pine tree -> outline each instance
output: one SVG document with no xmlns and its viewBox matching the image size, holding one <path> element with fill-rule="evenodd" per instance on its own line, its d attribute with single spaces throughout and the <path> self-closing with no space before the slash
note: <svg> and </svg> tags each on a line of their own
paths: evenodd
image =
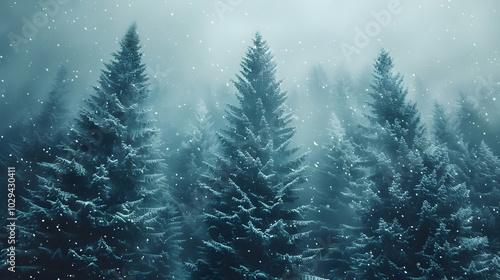
<svg viewBox="0 0 500 280">
<path fill-rule="evenodd" d="M 205 187 L 209 180 L 209 172 L 214 168 L 215 162 L 215 156 L 219 149 L 219 144 L 213 126 L 212 118 L 204 102 L 201 102 L 196 111 L 195 121 L 190 132 L 190 137 L 187 141 L 183 142 L 182 146 L 169 165 L 172 175 L 173 194 L 175 198 L 177 206 L 183 218 L 183 255 L 183 259 L 189 262 L 196 260 L 200 257 L 197 248 L 202 245 L 202 240 L 206 238 L 206 229 L 203 222 L 203 214 L 207 209 L 209 202 L 208 194 Z"/>
<path fill-rule="evenodd" d="M 375 63 L 375 83 L 372 87 L 372 113 L 369 117 L 376 125 L 369 130 L 376 136 L 369 136 L 361 154 L 371 167 L 369 183 L 362 186 L 363 192 L 354 186 L 350 194 L 353 199 L 352 208 L 359 216 L 363 227 L 358 231 L 354 227 L 348 235 L 356 236 L 346 242 L 346 250 L 350 258 L 351 271 L 346 274 L 347 279 L 357 278 L 440 279 L 447 277 L 454 279 L 490 279 L 498 274 L 495 264 L 498 258 L 489 248 L 491 243 L 484 229 L 476 230 L 474 224 L 474 207 L 470 204 L 474 180 L 469 176 L 474 170 L 469 151 L 441 106 L 435 105 L 434 128 L 435 147 L 427 138 L 414 104 L 405 103 L 406 92 L 402 86 L 402 80 L 399 74 L 392 74 L 392 60 L 383 50 Z M 483 211 L 480 220 L 493 221 L 491 213 L 487 214 Z"/>
<path fill-rule="evenodd" d="M 348 136 L 337 116 L 333 113 L 331 119 L 329 132 L 330 140 L 322 146 L 321 150 L 323 155 L 317 163 L 316 179 L 314 183 L 316 193 L 311 203 L 311 210 L 309 214 L 314 222 L 310 236 L 312 241 L 304 255 L 309 257 L 317 264 L 313 272 L 317 276 L 330 278 L 341 277 L 349 270 L 344 244 L 347 237 L 344 233 L 352 231 L 348 230 L 361 225 L 355 221 L 351 221 L 354 214 L 349 205 L 352 197 L 359 195 L 352 192 L 358 189 L 363 189 L 360 185 L 365 183 L 367 173 L 356 146 Z M 335 246 L 331 244 L 342 244 L 342 246 Z"/>
<path fill-rule="evenodd" d="M 360 120 L 359 118 L 359 114 L 355 108 L 357 107 L 357 103 L 354 97 L 353 92 L 355 90 L 354 83 L 350 74 L 346 73 L 340 73 L 334 93 L 334 103 L 333 108 L 335 113 L 341 122 L 341 123 L 345 130 L 347 135 L 357 141 L 358 137 L 359 129 L 357 129 L 357 124 Z"/>
<path fill-rule="evenodd" d="M 16 166 L 16 180 L 23 183 L 22 187 L 15 188 L 15 195 L 16 209 L 22 213 L 29 208 L 29 200 L 31 194 L 38 186 L 38 181 L 37 177 L 43 173 L 38 163 L 44 161 L 53 161 L 58 153 L 62 152 L 60 145 L 65 142 L 66 138 L 64 131 L 69 124 L 66 119 L 68 94 L 70 89 L 67 77 L 67 71 L 65 67 L 61 67 L 58 71 L 55 81 L 47 97 L 44 101 L 40 113 L 19 128 L 19 140 L 12 143 L 7 147 L 2 147 L 11 153 L 10 161 L 13 163 L 8 166 Z M 1 254 L 2 258 L 6 258 L 5 254 Z M 3 264 L 1 267 L 3 271 Z"/>
<path fill-rule="evenodd" d="M 445 144 L 451 136 L 446 135 L 447 120 L 443 119 L 436 124 L 444 134 L 440 137 L 441 146 L 430 147 L 430 142 L 427 138 L 414 103 L 410 104 L 405 101 L 406 93 L 403 89 L 401 75 L 392 73 L 392 59 L 383 50 L 376 61 L 372 96 L 375 102 L 371 103 L 374 136 L 366 138 L 368 142 L 358 152 L 368 171 L 367 182 L 359 185 L 353 184 L 348 194 L 353 200 L 351 205 L 361 222 L 362 228 L 345 227 L 352 230 L 343 235 L 352 236 L 346 240 L 346 253 L 350 258 L 350 268 L 346 274 L 346 279 L 429 279 L 439 277 L 458 277 L 465 267 L 469 266 L 472 260 L 478 258 L 479 253 L 474 253 L 473 248 L 480 250 L 487 240 L 480 234 L 479 239 L 471 240 L 471 211 L 467 186 L 455 178 L 458 168 L 450 162 Z M 465 259 L 459 257 L 466 252 L 469 257 Z M 449 249 L 447 257 L 441 254 Z M 466 250 L 466 243 L 472 247 Z"/>
<path fill-rule="evenodd" d="M 436 102 L 434 103 L 433 122 L 433 131 L 434 141 L 440 144 L 444 144 L 448 147 L 456 150 L 460 148 L 461 135 L 456 133 L 458 129 L 457 125 L 451 121 L 450 117 L 447 115 L 443 106 Z"/>
<path fill-rule="evenodd" d="M 372 114 L 371 119 L 386 129 L 390 130 L 393 135 L 397 138 L 403 138 L 410 149 L 413 148 L 415 139 L 422 135 L 423 128 L 420 122 L 420 116 L 416 108 L 416 104 L 407 102 L 406 97 L 409 91 L 403 87 L 403 77 L 398 73 L 393 73 L 393 61 L 389 54 L 386 50 L 382 50 L 379 55 L 374 65 L 374 74 L 373 72 L 374 81 L 371 86 L 372 89 L 369 93 L 373 100 L 370 105 L 372 109 Z"/>
<path fill-rule="evenodd" d="M 23 226 L 22 231 L 26 246 L 21 250 L 25 266 L 19 269 L 36 279 L 44 279 L 62 277 L 87 278 L 134 277 L 138 279 L 162 279 L 182 276 L 178 259 L 180 249 L 179 224 L 163 175 L 162 155 L 158 149 L 158 131 L 151 116 L 151 109 L 143 104 L 149 93 L 144 65 L 141 61 L 140 44 L 135 23 L 129 29 L 120 43 L 120 50 L 113 54 L 114 59 L 106 65 L 101 74 L 98 86 L 80 111 L 75 125 L 70 132 L 71 144 L 64 148 L 66 154 L 58 155 L 55 161 L 39 163 L 46 170 L 39 178 L 39 187 L 30 194 L 30 209 L 22 214 Z"/>
<path fill-rule="evenodd" d="M 61 143 L 65 136 L 64 130 L 67 129 L 68 124 L 67 115 L 68 111 L 67 104 L 70 87 L 70 81 L 69 81 L 66 67 L 62 66 L 58 71 L 51 90 L 48 94 L 47 98 L 42 105 L 42 109 L 38 115 L 32 119 L 30 124 L 31 128 L 23 132 L 24 142 L 23 140 L 22 156 L 29 165 L 39 162 L 50 161 L 54 159 L 54 151 L 51 149 L 56 149 L 57 145 Z"/>
<path fill-rule="evenodd" d="M 470 186 L 473 184 L 472 177 L 472 170 L 473 168 L 471 158 L 471 153 L 468 148 L 468 144 L 464 141 L 463 134 L 460 132 L 459 125 L 456 119 L 450 117 L 445 111 L 443 107 L 439 104 L 435 103 L 434 108 L 432 132 L 433 141 L 439 145 L 443 145 L 446 149 L 451 162 L 455 164 L 458 169 L 457 175 L 455 176 L 457 181 L 463 182 Z"/>
<path fill-rule="evenodd" d="M 462 210 L 469 205 L 468 192 L 465 184 L 458 181 L 455 175 L 458 169 L 456 165 L 451 163 L 445 145 L 431 146 L 425 156 L 425 164 L 431 172 L 425 173 L 417 189 L 417 194 L 425 200 L 420 207 L 419 219 L 416 229 L 415 242 L 421 250 L 416 253 L 418 268 L 423 279 L 433 278 L 456 277 L 461 274 L 461 265 L 459 261 L 462 250 L 459 239 L 469 234 L 466 223 L 470 219 L 469 212 Z"/>
<path fill-rule="evenodd" d="M 172 176 L 176 177 L 175 182 L 174 194 L 182 207 L 186 207 L 186 212 L 195 209 L 202 211 L 204 207 L 196 209 L 207 202 L 198 201 L 202 195 L 201 188 L 202 183 L 206 174 L 215 161 L 215 156 L 218 149 L 218 144 L 213 126 L 212 118 L 203 102 L 199 104 L 196 113 L 195 122 L 192 126 L 189 139 L 181 144 L 182 146 L 174 160 L 176 162 L 170 166 L 175 174 Z"/>
<path fill-rule="evenodd" d="M 70 84 L 66 67 L 61 66 L 58 71 L 53 86 L 46 99 L 42 104 L 42 108 L 38 115 L 30 119 L 29 127 L 20 130 L 23 140 L 20 144 L 18 158 L 18 168 L 17 176 L 25 182 L 26 188 L 31 189 L 37 185 L 37 181 L 36 177 L 39 172 L 38 162 L 50 162 L 55 160 L 56 155 L 62 153 L 61 146 L 67 139 L 66 131 L 69 124 L 67 117 L 68 109 L 67 107 L 68 95 L 70 91 Z M 26 196 L 25 187 L 16 192 L 21 196 Z M 19 207 L 24 208 L 22 199 Z"/>
<path fill-rule="evenodd" d="M 461 93 L 460 95 L 458 107 L 456 114 L 458 121 L 458 126 L 462 135 L 463 133 L 464 140 L 468 145 L 470 150 L 471 149 L 478 146 L 483 141 L 488 141 L 487 144 L 490 144 L 490 140 L 494 140 L 489 137 L 491 133 L 490 125 L 488 121 L 473 101 L 466 96 L 465 94 Z M 491 144 L 495 145 L 495 141 L 491 141 Z"/>
<path fill-rule="evenodd" d="M 301 208 L 292 207 L 291 203 L 297 198 L 297 188 L 304 180 L 302 163 L 305 155 L 293 158 L 299 148 L 289 148 L 296 128 L 288 126 L 292 119 L 284 104 L 286 93 L 280 91 L 280 82 L 275 79 L 276 66 L 267 44 L 258 32 L 241 64 L 242 70 L 234 83 L 239 92 L 238 97 L 241 106 L 228 106 L 227 115 L 228 127 L 219 134 L 223 150 L 210 187 L 213 196 L 211 206 L 212 210 L 205 217 L 210 238 L 204 242 L 205 259 L 199 260 L 193 275 L 195 279 L 275 279 L 294 273 L 294 267 L 301 259 L 296 243 L 303 235 L 300 231 Z"/>
<path fill-rule="evenodd" d="M 500 231 L 500 206 L 498 202 L 500 201 L 500 159 L 494 155 L 490 148 L 482 141 L 472 152 L 471 169 L 471 201 L 475 218 L 472 223 L 472 229 L 479 235 L 485 235 L 489 240 L 489 251 L 497 255 L 500 248 L 500 239 L 498 234 Z M 494 267 L 499 274 L 500 267 Z"/>
<path fill-rule="evenodd" d="M 445 213 L 438 211 L 439 217 L 448 217 L 453 214 L 455 219 L 443 218 L 448 233 L 446 242 L 447 250 L 455 256 L 452 264 L 446 263 L 442 267 L 449 267 L 448 272 L 453 271 L 458 275 L 464 272 L 468 272 L 463 279 L 476 279 L 473 277 L 482 277 L 486 279 L 497 277 L 499 267 L 495 263 L 498 258 L 497 236 L 498 228 L 495 228 L 498 220 L 498 211 L 496 205 L 498 201 L 498 162 L 485 143 L 481 142 L 478 146 L 470 147 L 464 141 L 458 127 L 444 112 L 441 106 L 436 104 L 434 118 L 434 134 L 440 153 L 448 155 L 445 159 L 441 158 L 433 160 L 435 166 L 452 166 L 446 176 L 440 175 L 447 180 L 436 185 L 441 185 L 438 196 L 443 198 L 441 209 L 445 209 Z M 458 190 L 449 186 L 451 182 L 460 183 L 462 187 Z M 458 217 L 462 217 L 461 222 L 465 227 L 457 227 L 457 221 L 455 221 Z M 464 193 L 468 194 L 466 200 L 459 204 L 455 202 L 463 200 Z M 472 245 L 481 247 L 474 247 L 467 252 L 463 251 Z M 470 256 L 468 258 L 458 257 L 459 254 Z M 466 244 L 456 244 L 457 239 Z M 451 205 L 455 205 L 453 211 L 449 210 Z M 467 213 L 466 217 L 456 213 Z M 458 247 L 451 251 L 453 244 Z M 478 237 L 472 241 L 470 237 Z M 459 231 L 462 235 L 456 235 Z"/>
<path fill-rule="evenodd" d="M 433 111 L 433 102 L 432 93 L 434 92 L 429 91 L 429 88 L 426 82 L 419 76 L 414 76 L 413 83 L 413 87 L 412 92 L 413 99 L 417 104 L 417 108 L 423 117 L 423 120 L 426 122 L 432 119 Z"/>
<path fill-rule="evenodd" d="M 308 117 L 313 125 L 309 127 L 312 128 L 314 135 L 319 139 L 314 139 L 318 142 L 322 142 L 329 136 L 325 134 L 323 128 L 328 126 L 329 115 L 332 109 L 332 97 L 331 88 L 325 71 L 321 65 L 316 65 L 311 68 L 307 81 L 307 100 L 312 103 L 306 109 L 310 110 Z"/>
</svg>

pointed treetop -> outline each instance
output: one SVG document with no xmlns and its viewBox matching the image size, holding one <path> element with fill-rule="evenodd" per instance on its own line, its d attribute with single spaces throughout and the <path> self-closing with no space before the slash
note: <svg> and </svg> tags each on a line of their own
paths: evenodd
<svg viewBox="0 0 500 280">
<path fill-rule="evenodd" d="M 253 60 L 261 62 L 262 66 L 265 64 L 270 64 L 266 66 L 268 67 L 271 66 L 271 62 L 273 58 L 273 56 L 269 49 L 269 47 L 266 40 L 264 40 L 261 34 L 257 31 L 255 34 L 255 38 L 251 41 L 253 41 L 253 45 L 248 47 L 247 56 L 247 58 L 252 58 Z M 242 67 L 244 64 L 244 62 L 242 62 Z"/>
<path fill-rule="evenodd" d="M 137 41 L 137 43 L 139 42 L 139 38 L 137 30 L 137 25 L 134 21 L 129 27 L 123 39 L 122 38 L 122 43 L 126 42 L 127 41 Z"/>
<path fill-rule="evenodd" d="M 120 50 L 112 54 L 114 58 L 109 64 L 105 64 L 106 68 L 103 72 L 99 81 L 101 89 L 105 91 L 109 94 L 116 94 L 121 103 L 128 106 L 134 103 L 141 102 L 147 97 L 149 92 L 147 83 L 148 79 L 145 70 L 145 66 L 142 62 L 142 56 L 139 36 L 137 32 L 137 26 L 134 22 L 129 28 L 120 42 Z"/>
<path fill-rule="evenodd" d="M 137 24 L 138 23 L 134 22 L 129 26 L 128 33 L 133 33 L 137 34 Z"/>
<path fill-rule="evenodd" d="M 255 39 L 253 40 L 255 44 L 259 42 L 262 42 L 263 40 L 261 33 L 258 31 L 256 31 L 255 35 Z"/>
<path fill-rule="evenodd" d="M 246 80 L 248 82 L 255 86 L 262 83 L 266 84 L 274 82 L 275 77 L 274 79 L 276 64 L 273 60 L 273 56 L 269 49 L 267 42 L 263 39 L 262 35 L 257 31 L 253 40 L 253 44 L 248 47 L 246 55 L 240 64 L 242 68 L 241 74 Z M 253 88 L 257 91 L 260 91 L 256 88 Z"/>
<path fill-rule="evenodd" d="M 67 82 L 68 70 L 66 66 L 64 65 L 59 65 L 59 67 L 56 78 L 56 83 L 59 82 L 63 83 Z"/>
<path fill-rule="evenodd" d="M 275 78 L 276 64 L 273 60 L 273 56 L 266 41 L 262 37 L 259 32 L 256 32 L 253 42 L 248 48 L 245 56 L 240 64 L 242 69 L 237 77 L 237 80 L 233 82 L 241 95 L 242 106 L 245 107 L 256 105 L 257 98 L 261 98 L 265 104 L 270 103 L 263 99 L 275 98 L 274 95 L 279 92 L 279 86 L 280 82 L 277 82 Z"/>
<path fill-rule="evenodd" d="M 390 57 L 389 52 L 385 49 L 381 49 L 378 56 L 374 66 L 378 74 L 382 76 L 389 74 L 392 69 L 394 65 L 393 64 L 392 58 Z"/>
<path fill-rule="evenodd" d="M 125 35 L 120 42 L 121 49 L 118 53 L 118 55 L 130 55 L 133 59 L 132 63 L 136 63 L 140 64 L 140 59 L 142 55 L 139 51 L 141 47 L 140 45 L 140 41 L 139 36 L 137 30 L 137 24 L 133 23 L 129 28 L 126 33 Z"/>
</svg>

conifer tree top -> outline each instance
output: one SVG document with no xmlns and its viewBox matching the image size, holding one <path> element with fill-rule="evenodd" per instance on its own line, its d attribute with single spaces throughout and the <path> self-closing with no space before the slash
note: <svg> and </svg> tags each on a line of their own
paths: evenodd
<svg viewBox="0 0 500 280">
<path fill-rule="evenodd" d="M 121 49 L 117 54 L 114 54 L 115 58 L 120 59 L 127 59 L 127 62 L 130 62 L 130 66 L 141 65 L 141 58 L 142 54 L 140 52 L 140 40 L 138 35 L 136 23 L 133 23 L 129 28 L 125 35 L 122 39 L 120 43 Z"/>
<path fill-rule="evenodd" d="M 276 81 L 276 64 L 273 59 L 273 56 L 266 41 L 262 37 L 260 33 L 256 32 L 253 44 L 248 47 L 247 52 L 240 65 L 242 69 L 237 77 L 237 80 L 233 82 L 238 91 L 238 97 L 241 107 L 241 112 L 236 115 L 244 114 L 257 128 L 263 116 L 271 126 L 283 127 L 283 124 L 278 124 L 276 121 L 280 115 L 284 114 L 284 102 L 286 98 L 286 93 L 280 90 L 281 81 Z"/>
<path fill-rule="evenodd" d="M 377 75 L 382 76 L 391 76 L 391 72 L 394 66 L 392 59 L 389 54 L 389 52 L 385 49 L 381 49 L 375 63 L 374 62 L 374 67 Z"/>
<path fill-rule="evenodd" d="M 241 65 L 242 69 L 238 78 L 243 78 L 252 85 L 257 94 L 262 93 L 263 86 L 275 82 L 276 63 L 273 60 L 273 56 L 266 41 L 261 37 L 263 36 L 257 31 L 253 40 L 253 45 L 249 46 L 247 52 L 240 65 Z"/>
<path fill-rule="evenodd" d="M 408 89 L 404 87 L 402 74 L 393 72 L 393 62 L 387 50 L 382 49 L 379 54 L 374 64 L 373 82 L 369 94 L 374 100 L 369 104 L 372 108 L 372 115 L 368 117 L 383 126 L 389 125 L 397 138 L 404 138 L 408 146 L 413 146 L 415 138 L 422 135 L 424 129 L 420 121 L 420 115 L 416 108 L 416 104 L 405 100 L 408 94 Z"/>
<path fill-rule="evenodd" d="M 296 208 L 289 202 L 295 202 L 299 190 L 298 186 L 305 181 L 304 164 L 305 155 L 295 157 L 298 148 L 289 147 L 296 129 L 288 124 L 293 120 L 284 103 L 287 93 L 280 91 L 280 82 L 275 79 L 276 64 L 267 44 L 257 31 L 254 39 L 241 63 L 242 68 L 234 84 L 238 91 L 239 106 L 229 105 L 227 111 L 227 128 L 222 130 L 220 134 L 222 154 L 218 160 L 218 165 L 209 178 L 210 191 L 218 196 L 212 203 L 210 212 L 205 215 L 210 239 L 204 242 L 207 260 L 199 265 L 198 270 L 204 277 L 194 279 L 276 279 L 293 266 L 300 257 L 295 240 L 302 238 L 298 227 L 293 226 L 302 216 L 303 208 Z"/>
<path fill-rule="evenodd" d="M 112 54 L 114 58 L 109 64 L 105 64 L 105 70 L 103 70 L 99 80 L 100 88 L 109 94 L 116 94 L 117 96 L 124 105 L 128 105 L 141 102 L 147 98 L 149 92 L 147 83 L 148 79 L 145 73 L 146 66 L 142 62 L 142 57 L 140 41 L 137 31 L 137 25 L 133 23 L 128 30 L 120 42 L 120 50 Z"/>
</svg>

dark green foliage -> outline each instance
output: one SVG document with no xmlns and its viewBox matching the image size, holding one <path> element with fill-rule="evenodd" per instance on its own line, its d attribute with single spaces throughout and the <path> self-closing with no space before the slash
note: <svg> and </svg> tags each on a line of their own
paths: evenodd
<svg viewBox="0 0 500 280">
<path fill-rule="evenodd" d="M 310 124 L 309 126 L 304 127 L 304 129 L 310 129 L 315 136 L 315 141 L 319 142 L 323 142 L 328 136 L 324 128 L 328 126 L 329 116 L 332 109 L 333 99 L 332 87 L 330 85 L 324 68 L 320 65 L 315 65 L 310 69 L 307 81 L 306 97 L 304 101 L 305 102 L 311 103 L 304 107 L 312 110 L 306 115 Z"/>
<path fill-rule="evenodd" d="M 415 139 L 422 135 L 422 125 L 420 122 L 420 117 L 415 104 L 407 103 L 406 98 L 408 91 L 403 86 L 403 77 L 398 73 L 393 73 L 393 64 L 392 59 L 386 50 L 382 50 L 379 55 L 374 65 L 373 82 L 369 93 L 373 100 L 370 105 L 372 114 L 371 118 L 383 127 L 391 131 L 395 137 L 404 139 L 409 148 L 413 148 Z"/>
<path fill-rule="evenodd" d="M 68 125 L 66 118 L 67 108 L 66 110 L 67 95 L 69 92 L 69 82 L 67 78 L 67 70 L 62 66 L 58 71 L 54 84 L 46 100 L 43 104 L 41 112 L 20 130 L 20 136 L 23 140 L 17 141 L 10 146 L 11 160 L 9 166 L 14 166 L 16 170 L 15 178 L 18 183 L 14 192 L 15 196 L 16 208 L 22 222 L 23 220 L 23 215 L 31 209 L 36 210 L 33 214 L 34 220 L 30 220 L 27 225 L 18 223 L 16 224 L 34 228 L 32 224 L 37 224 L 42 220 L 48 224 L 48 219 L 43 214 L 41 210 L 32 207 L 32 201 L 36 200 L 50 211 L 60 211 L 60 205 L 56 204 L 55 195 L 58 192 L 50 187 L 44 188 L 41 192 L 38 187 L 39 175 L 43 175 L 43 171 L 39 163 L 54 161 L 57 155 L 62 153 L 61 145 L 66 139 L 64 131 Z M 60 238 L 60 232 L 54 232 L 55 238 Z M 21 236 L 25 233 L 23 227 L 19 232 Z M 6 259 L 5 254 L 1 254 L 2 258 Z M 1 266 L 3 271 L 8 269 Z M 47 234 L 46 238 L 53 238 Z M 31 235 L 28 240 L 32 240 Z M 21 265 L 20 270 L 24 270 Z"/>
<path fill-rule="evenodd" d="M 58 71 L 52 90 L 49 93 L 47 100 L 43 103 L 41 111 L 33 121 L 32 125 L 33 129 L 24 133 L 33 133 L 33 135 L 26 135 L 26 150 L 23 155 L 30 158 L 31 162 L 43 162 L 53 160 L 55 151 L 50 151 L 57 148 L 58 144 L 60 144 L 64 138 L 64 131 L 67 130 L 68 123 L 67 116 L 68 110 L 66 107 L 67 97 L 70 88 L 67 70 L 65 67 L 61 67 Z"/>
<path fill-rule="evenodd" d="M 340 236 L 347 236 L 345 255 L 350 258 L 349 269 L 339 268 L 345 266 L 338 261 L 333 276 L 348 279 L 444 279 L 473 279 L 477 277 L 487 279 L 498 275 L 498 269 L 488 265 L 496 262 L 498 258 L 489 250 L 490 242 L 484 230 L 476 230 L 474 226 L 474 212 L 470 197 L 472 187 L 468 185 L 464 175 L 459 175 L 462 169 L 470 166 L 467 150 L 463 148 L 460 135 L 451 135 L 452 125 L 441 107 L 436 105 L 434 130 L 437 144 L 433 145 L 427 138 L 414 105 L 405 102 L 406 93 L 403 89 L 401 76 L 392 74 L 392 58 L 383 50 L 376 61 L 372 96 L 374 101 L 371 105 L 373 115 L 369 116 L 376 125 L 366 132 L 376 132 L 376 137 L 369 136 L 360 149 L 351 149 L 351 158 L 361 158 L 360 162 L 366 167 L 366 177 L 361 177 L 364 183 L 355 183 L 360 179 L 352 177 L 346 194 L 352 201 L 351 206 L 362 226 L 346 225 Z M 482 157 L 492 159 L 492 154 L 483 149 Z M 457 163 L 452 163 L 449 154 L 450 149 Z M 493 173 L 491 169 L 483 165 L 488 175 Z M 342 176 L 332 176 L 333 182 Z M 337 161 L 345 158 L 337 154 Z M 339 187 L 347 184 L 338 182 Z M 494 217 L 489 213 L 490 221 Z M 335 165 L 330 170 L 335 171 Z"/>
<path fill-rule="evenodd" d="M 301 238 L 300 227 L 301 210 L 291 205 L 297 196 L 298 187 L 304 180 L 302 163 L 305 156 L 293 158 L 299 148 L 289 148 L 295 129 L 289 126 L 291 116 L 284 104 L 286 93 L 280 91 L 280 82 L 275 79 L 276 65 L 266 43 L 258 33 L 241 64 L 242 70 L 234 83 L 238 91 L 239 106 L 229 106 L 227 112 L 228 127 L 220 133 L 220 137 L 223 151 L 217 167 L 213 172 L 213 178 L 209 186 L 212 196 L 211 210 L 205 217 L 210 238 L 204 242 L 205 259 L 199 261 L 193 273 L 194 279 L 276 279 L 291 273 L 301 258 L 296 243 Z"/>
<path fill-rule="evenodd" d="M 203 101 L 197 109 L 194 123 L 190 132 L 190 137 L 187 141 L 183 142 L 182 146 L 169 165 L 169 169 L 172 178 L 171 183 L 177 206 L 183 218 L 183 224 L 182 228 L 183 236 L 183 260 L 190 262 L 199 258 L 198 247 L 202 246 L 202 240 L 207 238 L 206 228 L 203 221 L 203 214 L 208 207 L 209 201 L 212 197 L 206 189 L 206 185 L 210 180 L 210 171 L 214 168 L 215 162 L 215 156 L 219 150 L 219 146 L 213 126 L 213 121 Z"/>
<path fill-rule="evenodd" d="M 482 236 L 486 237 L 487 246 L 481 249 L 484 253 L 481 262 L 477 262 L 469 269 L 479 269 L 487 267 L 498 258 L 499 243 L 498 234 L 499 230 L 498 225 L 499 218 L 498 203 L 500 198 L 499 185 L 499 174 L 498 170 L 500 163 L 484 141 L 478 142 L 484 135 L 468 135 L 469 142 L 462 140 L 462 134 L 456 131 L 473 132 L 475 129 L 477 134 L 486 124 L 480 120 L 479 112 L 470 101 L 462 94 L 458 114 L 458 124 L 454 125 L 452 121 L 447 118 L 440 106 L 436 106 L 435 123 L 436 139 L 445 145 L 451 162 L 455 163 L 456 169 L 452 174 L 455 181 L 464 182 L 467 187 L 467 192 L 471 199 L 464 204 L 471 208 L 471 221 L 469 225 L 473 236 Z M 487 272 L 482 273 L 494 278 L 500 267 L 493 264 Z M 468 128 L 473 121 L 476 125 Z M 443 197 L 450 195 L 442 192 Z M 469 266 L 469 262 L 463 265 Z M 474 141 L 473 137 L 477 137 Z M 448 139 L 445 141 L 439 140 Z"/>
<path fill-rule="evenodd" d="M 321 151 L 323 155 L 316 164 L 317 168 L 315 189 L 316 194 L 313 198 L 309 217 L 316 221 L 311 227 L 311 241 L 304 253 L 305 258 L 311 258 L 315 268 L 313 273 L 318 276 L 330 278 L 344 276 L 349 269 L 345 245 L 347 236 L 342 233 L 361 225 L 356 221 L 352 220 L 354 213 L 350 207 L 351 198 L 358 196 L 353 190 L 362 189 L 359 185 L 364 183 L 367 170 L 364 166 L 357 147 L 347 135 L 340 121 L 335 114 L 332 114 L 329 131 L 329 142 L 323 145 Z"/>
<path fill-rule="evenodd" d="M 449 115 L 439 103 L 434 105 L 432 123 L 426 131 L 415 103 L 409 101 L 402 75 L 394 71 L 393 59 L 385 49 L 381 51 L 375 61 L 371 79 L 364 76 L 355 82 L 345 72 L 330 80 L 321 65 L 310 69 L 306 91 L 294 95 L 301 102 L 296 107 L 307 108 L 303 121 L 312 153 L 310 173 L 306 174 L 305 157 L 295 145 L 296 128 L 292 126 L 292 111 L 285 104 L 288 94 L 281 90 L 281 81 L 276 79 L 276 64 L 267 44 L 258 32 L 241 63 L 241 70 L 233 82 L 237 90 L 238 105 L 228 105 L 225 113 L 226 127 L 216 132 L 211 117 L 220 115 L 201 104 L 186 142 L 173 141 L 183 129 L 176 120 L 168 121 L 172 127 L 163 138 L 175 152 L 167 157 L 161 152 L 160 132 L 148 106 L 150 91 L 136 26 L 132 25 L 120 42 L 120 48 L 104 66 L 93 94 L 86 98 L 73 123 L 68 124 L 65 98 L 70 90 L 64 67 L 60 70 L 39 115 L 30 120 L 19 135 L 5 135 L 16 142 L 0 148 L 0 165 L 16 165 L 16 179 L 23 187 L 16 190 L 17 210 L 16 279 L 186 279 L 188 267 L 193 279 L 215 280 L 230 279 L 303 279 L 311 275 L 328 279 L 454 279 L 459 280 L 500 279 L 500 166 L 498 138 L 494 126 L 496 112 L 489 96 L 476 102 L 462 93 L 456 111 Z M 423 81 L 417 80 L 416 93 L 424 91 Z M 230 91 L 223 86 L 225 98 Z M 310 191 L 302 193 L 302 185 Z M 0 268 L 6 272 L 5 261 Z M 7 257 L 4 249 L 0 257 Z M 210 94 L 215 99 L 222 95 Z"/>
<path fill-rule="evenodd" d="M 469 146 L 469 149 L 476 147 L 483 141 L 487 141 L 494 145 L 496 144 L 491 137 L 491 129 L 486 115 L 478 109 L 475 103 L 464 94 L 462 93 L 459 100 L 458 109 L 456 113 L 458 121 L 458 127 L 460 131 L 463 135 L 464 142 Z"/>
<path fill-rule="evenodd" d="M 20 252 L 20 270 L 34 279 L 73 278 L 107 279 L 119 275 L 144 279 L 162 279 L 183 276 L 178 258 L 180 249 L 180 225 L 171 202 L 170 192 L 164 180 L 164 169 L 158 141 L 158 131 L 150 114 L 151 110 L 143 105 L 149 93 L 140 51 L 139 38 L 136 31 L 136 25 L 132 25 L 120 43 L 120 50 L 113 54 L 114 58 L 103 70 L 94 94 L 87 99 L 69 135 L 71 141 L 64 148 L 64 153 L 56 156 L 54 161 L 37 163 L 44 170 L 40 174 L 38 188 L 31 190 L 28 201 L 29 209 L 20 216 L 22 226 L 20 237 L 25 241 Z"/>
</svg>

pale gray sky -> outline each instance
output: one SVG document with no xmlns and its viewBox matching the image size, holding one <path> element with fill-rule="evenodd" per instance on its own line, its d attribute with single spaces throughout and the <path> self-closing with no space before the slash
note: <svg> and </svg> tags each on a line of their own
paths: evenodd
<svg viewBox="0 0 500 280">
<path fill-rule="evenodd" d="M 444 103 L 455 101 L 460 90 L 472 95 L 479 87 L 500 90 L 500 62 L 498 28 L 500 24 L 500 1 L 402 1 L 392 0 L 360 1 L 238 0 L 146 1 L 106 0 L 100 1 L 58 0 L 40 0 L 48 5 L 47 16 L 43 16 L 40 5 L 32 1 L 19 1 L 5 0 L 0 3 L 0 130 L 12 124 L 14 120 L 37 111 L 52 83 L 59 63 L 67 63 L 75 81 L 75 103 L 88 95 L 96 81 L 103 62 L 109 62 L 111 52 L 118 50 L 118 41 L 132 22 L 137 21 L 149 74 L 156 76 L 151 83 L 161 85 L 165 90 L 169 106 L 182 109 L 187 99 L 196 100 L 206 97 L 208 87 L 222 105 L 228 101 L 217 91 L 239 72 L 239 64 L 255 32 L 259 30 L 270 45 L 278 65 L 278 78 L 284 79 L 283 90 L 302 92 L 306 85 L 306 78 L 312 65 L 321 63 L 333 81 L 333 74 L 340 69 L 347 69 L 357 76 L 370 71 L 374 59 L 381 47 L 389 49 L 394 59 L 396 69 L 404 74 L 411 93 L 418 79 L 430 95 L 423 98 L 412 97 L 422 102 L 434 99 Z M 22 39 L 15 47 L 8 46 L 12 38 Z M 23 34 L 23 29 L 32 38 L 28 41 Z M 344 54 L 355 47 L 358 53 Z M 175 98 L 169 98 L 168 92 L 176 92 Z M 227 90 L 235 91 L 231 84 Z"/>
</svg>

